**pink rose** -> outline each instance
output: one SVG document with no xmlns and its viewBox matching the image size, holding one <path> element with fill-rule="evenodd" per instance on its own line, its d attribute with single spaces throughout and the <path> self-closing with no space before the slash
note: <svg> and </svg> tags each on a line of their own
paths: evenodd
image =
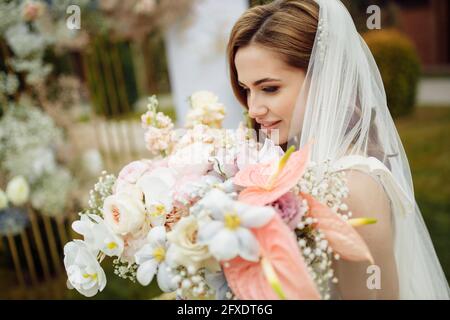
<svg viewBox="0 0 450 320">
<path fill-rule="evenodd" d="M 120 172 L 117 180 L 115 184 L 113 189 L 114 193 L 122 192 L 128 189 L 132 186 L 136 184 L 137 180 L 146 173 L 154 169 L 159 164 L 154 163 L 150 160 L 141 160 L 137 161 L 134 161 L 125 166 Z"/>
</svg>

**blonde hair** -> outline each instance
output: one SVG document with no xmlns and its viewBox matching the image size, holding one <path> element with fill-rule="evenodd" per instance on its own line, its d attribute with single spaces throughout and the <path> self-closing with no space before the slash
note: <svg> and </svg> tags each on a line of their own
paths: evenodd
<svg viewBox="0 0 450 320">
<path fill-rule="evenodd" d="M 319 15 L 319 6 L 314 0 L 277 0 L 273 2 L 265 5 L 256 6 L 247 10 L 238 20 L 235 24 L 231 32 L 227 48 L 227 52 L 231 82 L 232 88 L 235 95 L 239 101 L 243 106 L 247 107 L 247 100 L 246 93 L 243 88 L 239 85 L 237 70 L 234 62 L 236 54 L 239 48 L 244 47 L 253 43 L 261 45 L 277 53 L 284 62 L 290 66 L 305 70 L 305 72 L 308 66 L 316 34 Z"/>
</svg>

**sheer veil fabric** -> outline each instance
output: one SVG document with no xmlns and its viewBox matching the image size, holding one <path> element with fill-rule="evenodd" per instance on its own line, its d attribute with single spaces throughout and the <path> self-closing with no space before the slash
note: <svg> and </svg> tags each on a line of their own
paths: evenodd
<svg viewBox="0 0 450 320">
<path fill-rule="evenodd" d="M 393 229 L 393 250 L 397 272 L 399 299 L 450 299 L 449 287 L 418 206 L 415 200 L 410 169 L 404 149 L 387 106 L 386 97 L 380 73 L 371 53 L 364 41 L 358 33 L 350 15 L 340 0 L 316 0 L 320 8 L 318 28 L 307 73 L 298 98 L 291 123 L 289 145 L 304 146 L 308 141 L 313 140 L 311 160 L 319 163 L 329 159 L 336 167 L 336 171 L 354 169 L 368 173 L 380 183 L 390 200 L 390 210 L 386 213 L 392 221 Z M 368 204 L 374 195 L 369 191 L 365 195 Z"/>
</svg>

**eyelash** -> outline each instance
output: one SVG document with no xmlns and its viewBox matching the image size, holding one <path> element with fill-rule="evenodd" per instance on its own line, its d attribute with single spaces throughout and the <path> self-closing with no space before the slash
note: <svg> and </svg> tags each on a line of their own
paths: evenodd
<svg viewBox="0 0 450 320">
<path fill-rule="evenodd" d="M 274 93 L 278 91 L 279 87 L 275 86 L 268 86 L 270 87 L 266 87 L 262 88 L 262 92 L 263 91 L 266 93 Z M 247 94 L 248 94 L 250 90 L 247 88 L 242 87 L 242 88 L 246 93 Z"/>
<path fill-rule="evenodd" d="M 278 87 L 276 86 L 268 86 L 270 87 L 266 87 L 262 89 L 264 92 L 269 93 L 274 93 L 278 91 Z"/>
</svg>

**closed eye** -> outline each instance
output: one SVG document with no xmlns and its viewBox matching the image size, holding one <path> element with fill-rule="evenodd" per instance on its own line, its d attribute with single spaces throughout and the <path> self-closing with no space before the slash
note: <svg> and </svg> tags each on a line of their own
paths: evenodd
<svg viewBox="0 0 450 320">
<path fill-rule="evenodd" d="M 267 87 L 264 87 L 262 90 L 267 93 L 274 93 L 278 91 L 279 87 L 277 86 L 271 86 Z"/>
</svg>

